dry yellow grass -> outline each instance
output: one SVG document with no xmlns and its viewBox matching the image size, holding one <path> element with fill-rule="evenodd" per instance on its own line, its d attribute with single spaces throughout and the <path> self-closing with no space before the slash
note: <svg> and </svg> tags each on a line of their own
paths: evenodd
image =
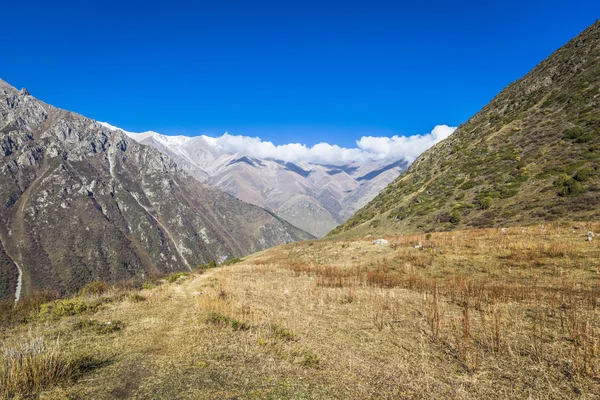
<svg viewBox="0 0 600 400">
<path fill-rule="evenodd" d="M 99 355 L 106 362 L 71 384 L 43 389 L 40 396 L 47 399 L 109 399 L 128 398 L 151 399 L 359 399 L 428 398 L 469 399 L 492 398 L 598 398 L 600 394 L 600 317 L 600 241 L 585 241 L 587 230 L 599 232 L 600 224 L 573 224 L 577 227 L 557 226 L 480 230 L 387 238 L 389 245 L 374 246 L 371 239 L 339 242 L 319 241 L 286 245 L 250 256 L 243 262 L 140 292 L 145 300 L 135 302 L 126 296 L 88 317 L 100 322 L 121 321 L 124 329 L 103 334 L 93 330 L 73 329 L 80 316 L 20 325 L 4 332 L 5 341 L 13 341 L 33 330 L 54 341 L 59 335 L 65 354 L 80 352 Z"/>
</svg>

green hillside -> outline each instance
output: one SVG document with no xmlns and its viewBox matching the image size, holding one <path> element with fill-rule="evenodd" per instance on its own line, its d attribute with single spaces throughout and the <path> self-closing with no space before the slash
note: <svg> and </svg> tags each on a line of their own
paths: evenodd
<svg viewBox="0 0 600 400">
<path fill-rule="evenodd" d="M 598 21 L 542 62 L 523 78 L 511 84 L 478 113 L 464 124 L 450 137 L 424 153 L 401 175 L 372 201 L 344 224 L 332 231 L 330 235 L 354 236 L 368 234 L 393 234 L 466 228 L 532 224 L 560 220 L 600 219 L 600 21 Z"/>
</svg>

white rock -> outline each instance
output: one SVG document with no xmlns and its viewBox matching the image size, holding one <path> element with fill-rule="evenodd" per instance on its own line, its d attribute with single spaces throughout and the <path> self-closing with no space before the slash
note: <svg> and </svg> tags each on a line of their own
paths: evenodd
<svg viewBox="0 0 600 400">
<path fill-rule="evenodd" d="M 376 245 L 383 245 L 388 244 L 388 241 L 384 239 L 377 239 L 373 241 L 373 244 Z"/>
</svg>

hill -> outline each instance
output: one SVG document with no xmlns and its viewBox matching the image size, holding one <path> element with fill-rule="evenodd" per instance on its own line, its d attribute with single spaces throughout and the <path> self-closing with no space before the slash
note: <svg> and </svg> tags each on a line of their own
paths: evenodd
<svg viewBox="0 0 600 400">
<path fill-rule="evenodd" d="M 511 84 L 479 112 L 446 139 L 425 152 L 400 176 L 368 204 L 330 234 L 352 236 L 369 234 L 402 233 L 541 223 L 546 221 L 599 219 L 600 215 L 600 22 L 596 22 L 541 63 L 521 79 Z"/>
<path fill-rule="evenodd" d="M 86 283 L 96 280 L 114 281 L 145 278 L 175 271 L 187 270 L 212 260 L 220 261 L 258 251 L 274 245 L 312 237 L 261 208 L 242 202 L 226 194 L 198 182 L 179 169 L 174 162 L 151 147 L 143 146 L 119 132 L 114 132 L 85 117 L 53 107 L 34 98 L 24 89 L 19 91 L 0 79 L 0 252 L 0 299 L 13 299 L 43 289 L 57 290 L 62 293 L 74 293 Z"/>
</svg>

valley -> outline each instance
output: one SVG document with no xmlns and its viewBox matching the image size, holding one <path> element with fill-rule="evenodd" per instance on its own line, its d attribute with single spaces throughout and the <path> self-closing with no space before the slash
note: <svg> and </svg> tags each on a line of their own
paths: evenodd
<svg viewBox="0 0 600 400">
<path fill-rule="evenodd" d="M 438 125 L 427 135 L 362 136 L 353 149 L 320 142 L 311 147 L 293 141 L 292 128 L 284 146 L 246 136 L 169 136 L 152 132 L 134 133 L 52 106 L 0 79 L 0 399 L 145 399 L 591 399 L 600 397 L 600 19 L 500 92 L 478 112 L 457 127 Z M 97 107 L 123 113 L 116 103 L 130 105 L 137 121 L 175 115 L 198 128 L 199 114 L 210 120 L 211 103 L 222 100 L 220 114 L 263 125 L 255 112 L 267 110 L 274 126 L 288 115 L 277 108 L 307 90 L 310 105 L 327 93 L 318 114 L 341 112 L 344 120 L 357 117 L 351 128 L 364 130 L 362 110 L 381 118 L 390 113 L 417 119 L 430 112 L 403 111 L 388 97 L 401 62 L 374 62 L 375 68 L 350 74 L 354 62 L 343 62 L 343 71 L 331 60 L 319 64 L 313 74 L 327 64 L 335 76 L 349 74 L 333 95 L 311 79 L 285 95 L 268 96 L 270 106 L 249 107 L 268 85 L 280 89 L 282 68 L 275 62 L 277 75 L 253 79 L 269 62 L 252 71 L 247 96 L 218 96 L 221 86 L 246 72 L 235 63 L 219 63 L 206 75 L 195 70 L 209 64 L 201 51 L 190 77 L 203 82 L 194 90 L 182 88 L 169 97 L 155 80 L 138 80 L 138 90 L 150 90 L 155 104 L 123 91 L 98 105 L 95 94 L 84 97 Z M 434 76 L 430 72 L 403 104 L 407 108 L 421 96 L 439 112 L 459 109 L 472 93 L 456 93 L 436 104 L 439 85 L 426 85 Z M 385 107 L 373 96 L 350 95 L 364 74 L 368 86 L 378 83 L 387 90 Z M 461 48 L 471 56 L 456 74 L 462 76 L 489 47 L 499 64 L 501 49 L 482 41 L 475 52 L 471 45 Z M 202 90 L 222 68 L 227 72 L 205 102 Z M 436 36 L 414 47 L 429 49 L 448 32 L 438 30 Z M 402 72 L 413 84 L 424 65 Z M 362 43 L 353 39 L 345 42 L 353 58 Z M 287 42 L 262 52 L 260 58 L 285 50 Z M 488 64 L 482 79 L 491 81 L 499 71 Z M 384 38 L 396 43 L 384 34 L 369 43 L 367 56 Z M 464 38 L 477 39 L 487 30 L 469 30 Z M 523 34 L 516 32 L 511 46 L 520 46 Z M 309 63 L 302 57 L 301 70 L 312 71 Z M 137 61 L 129 79 L 142 72 Z M 242 92 L 247 82 L 241 79 L 235 89 Z M 544 18 L 524 18 L 528 26 Z M 154 112 L 134 105 L 141 100 Z M 426 28 L 435 30 L 427 12 Z M 98 64 L 95 54 L 86 67 Z M 453 30 L 464 27 L 452 19 Z M 450 31 L 452 47 L 459 44 Z"/>
</svg>

